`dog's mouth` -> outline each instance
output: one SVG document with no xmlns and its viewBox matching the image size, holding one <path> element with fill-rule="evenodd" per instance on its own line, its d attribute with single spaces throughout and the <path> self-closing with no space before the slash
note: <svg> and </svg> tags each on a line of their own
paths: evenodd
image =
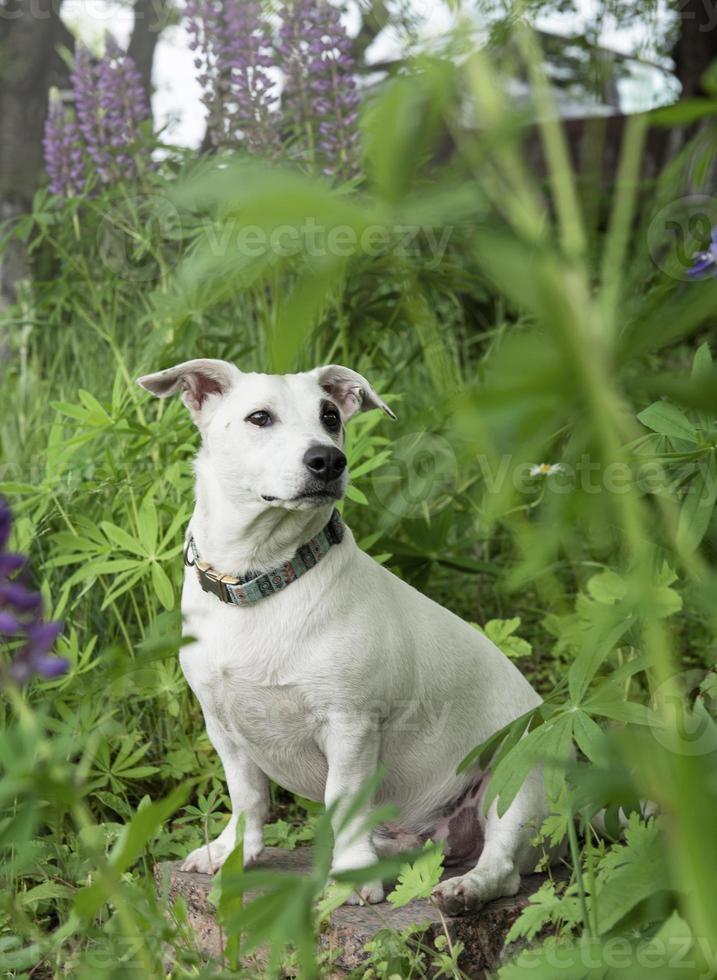
<svg viewBox="0 0 717 980">
<path fill-rule="evenodd" d="M 341 489 L 338 483 L 317 487 L 309 487 L 293 497 L 285 499 L 287 503 L 315 502 L 319 504 L 323 502 L 340 499 L 342 495 Z M 267 502 L 275 502 L 281 499 L 275 496 L 262 494 L 262 499 Z"/>
<path fill-rule="evenodd" d="M 293 501 L 308 500 L 314 499 L 321 500 L 334 500 L 340 498 L 340 493 L 336 490 L 320 489 L 322 490 L 308 490 L 301 493 L 292 498 Z"/>
</svg>

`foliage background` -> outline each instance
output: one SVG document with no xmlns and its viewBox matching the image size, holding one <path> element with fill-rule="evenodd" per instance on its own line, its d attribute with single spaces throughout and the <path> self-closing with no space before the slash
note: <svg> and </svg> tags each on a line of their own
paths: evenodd
<svg viewBox="0 0 717 980">
<path fill-rule="evenodd" d="M 686 276 L 692 253 L 709 245 L 715 75 L 705 78 L 702 98 L 624 122 L 617 175 L 606 186 L 574 170 L 535 36 L 520 18 L 510 18 L 511 42 L 469 51 L 460 32 L 445 57 L 413 61 L 367 99 L 362 116 L 362 178 L 338 186 L 299 160 L 268 169 L 240 152 L 200 157 L 166 148 L 160 165 L 139 175 L 64 202 L 40 189 L 27 216 L 8 230 L 30 250 L 33 273 L 6 314 L 2 484 L 15 513 L 14 544 L 28 554 L 50 616 L 66 622 L 57 650 L 71 662 L 65 678 L 4 691 L 0 842 L 3 850 L 0 958 L 8 975 L 165 975 L 238 975 L 238 949 L 229 947 L 227 964 L 205 962 L 192 945 L 181 904 L 168 911 L 151 881 L 153 863 L 182 855 L 221 828 L 228 802 L 220 769 L 178 665 L 182 530 L 192 509 L 191 461 L 197 438 L 179 403 L 149 403 L 133 382 L 139 374 L 194 356 L 222 356 L 247 368 L 286 372 L 338 360 L 367 375 L 401 417 L 397 429 L 372 414 L 353 421 L 348 452 L 354 481 L 344 510 L 363 547 L 416 586 L 487 630 L 547 697 L 545 705 L 479 750 L 493 768 L 492 793 L 505 808 L 536 760 L 545 761 L 555 813 L 541 831 L 546 840 L 569 834 L 571 880 L 547 883 L 513 929 L 512 938 L 541 936 L 537 953 L 517 955 L 500 976 L 554 977 L 556 943 L 571 977 L 614 975 L 609 944 L 622 941 L 630 977 L 641 975 L 644 950 L 662 957 L 659 976 L 668 976 L 670 944 L 685 945 L 695 975 L 714 975 L 717 849 L 711 829 L 715 794 L 714 662 L 715 371 L 712 363 L 717 285 Z M 243 932 L 244 949 L 270 938 L 278 955 L 299 957 L 301 976 L 328 970 L 316 958 L 314 905 L 329 873 L 319 865 L 310 881 L 268 882 L 263 907 L 237 903 L 251 881 L 231 861 L 222 877 L 220 912 L 232 938 Z M 241 229 L 305 228 L 310 219 L 364 241 L 367 228 L 385 229 L 381 248 L 249 255 L 235 244 Z M 424 975 L 430 967 L 460 977 L 460 950 L 421 949 L 394 935 L 370 952 L 373 975 Z M 275 789 L 267 842 L 292 846 L 329 832 L 320 808 Z M 649 135 L 658 126 L 689 133 L 684 150 L 648 180 L 641 166 Z M 431 853 L 404 871 L 403 898 L 428 892 L 439 866 Z M 532 122 L 506 100 L 499 80 L 517 71 L 531 81 Z M 615 808 L 641 799 L 658 803 L 659 819 L 632 814 L 626 837 L 615 827 Z M 595 836 L 587 820 L 605 806 L 608 836 Z M 585 125 L 584 141 L 607 139 L 606 130 Z M 530 474 L 541 462 L 560 468 Z"/>
</svg>

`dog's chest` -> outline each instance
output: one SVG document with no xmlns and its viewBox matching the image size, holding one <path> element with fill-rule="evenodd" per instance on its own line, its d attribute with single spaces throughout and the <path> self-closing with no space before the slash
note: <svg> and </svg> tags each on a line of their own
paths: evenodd
<svg viewBox="0 0 717 980">
<path fill-rule="evenodd" d="M 287 738 L 303 736 L 316 722 L 302 686 L 280 678 L 262 677 L 240 660 L 229 661 L 224 657 L 205 659 L 200 669 L 188 662 L 192 654 L 190 649 L 182 658 L 182 665 L 186 676 L 206 712 L 210 713 L 228 732 L 235 730 L 251 741 L 260 741 L 279 736 Z"/>
<path fill-rule="evenodd" d="M 189 603 L 185 613 L 185 631 L 198 641 L 183 649 L 180 657 L 182 668 L 204 711 L 229 734 L 239 735 L 256 750 L 252 754 L 271 757 L 289 755 L 304 743 L 315 745 L 316 733 L 321 724 L 311 692 L 311 681 L 295 664 L 306 661 L 301 649 L 301 639 L 282 629 L 276 618 L 266 621 L 249 610 L 230 607 L 210 608 L 211 616 L 201 601 L 199 607 Z"/>
</svg>

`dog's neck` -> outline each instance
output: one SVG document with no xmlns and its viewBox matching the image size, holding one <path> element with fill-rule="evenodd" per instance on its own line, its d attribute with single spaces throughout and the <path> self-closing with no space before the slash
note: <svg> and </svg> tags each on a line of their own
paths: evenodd
<svg viewBox="0 0 717 980">
<path fill-rule="evenodd" d="M 300 546 L 318 534 L 328 521 L 333 509 L 333 502 L 306 510 L 289 510 L 272 506 L 260 500 L 230 500 L 219 486 L 215 478 L 197 461 L 196 469 L 196 507 L 190 523 L 190 528 L 200 557 L 218 571 L 228 574 L 244 575 L 250 572 L 266 572 L 289 560 Z"/>
</svg>

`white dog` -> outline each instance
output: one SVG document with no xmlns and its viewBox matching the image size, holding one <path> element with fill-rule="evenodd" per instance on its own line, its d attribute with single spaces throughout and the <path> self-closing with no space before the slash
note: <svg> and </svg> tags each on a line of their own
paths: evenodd
<svg viewBox="0 0 717 980">
<path fill-rule="evenodd" d="M 536 856 L 528 841 L 547 812 L 542 773 L 534 770 L 503 817 L 492 806 L 485 817 L 482 804 L 487 774 L 473 768 L 457 776 L 456 766 L 474 746 L 541 701 L 528 682 L 488 638 L 390 573 L 360 550 L 334 510 L 349 480 L 343 451 L 344 424 L 355 412 L 378 408 L 395 418 L 362 375 L 335 364 L 286 376 L 245 373 L 223 360 L 197 359 L 139 379 L 139 384 L 160 398 L 178 391 L 203 436 L 196 462 L 196 504 L 188 532 L 182 607 L 186 634 L 197 639 L 181 651 L 181 666 L 201 705 L 209 735 L 222 760 L 234 813 L 219 838 L 189 854 L 183 869 L 216 872 L 233 848 L 240 814 L 245 816 L 244 855 L 250 863 L 262 852 L 269 778 L 299 795 L 337 806 L 333 869 L 337 871 L 369 866 L 386 846 L 443 838 L 448 863 L 478 858 L 473 870 L 440 883 L 434 895 L 451 914 L 518 891 L 521 873 L 534 871 Z M 341 819 L 346 806 L 379 768 L 386 770 L 373 804 L 394 804 L 401 816 L 396 826 L 374 835 L 364 827 L 367 814 L 348 822 Z M 379 903 L 384 896 L 378 881 L 360 889 L 362 900 Z"/>
</svg>

